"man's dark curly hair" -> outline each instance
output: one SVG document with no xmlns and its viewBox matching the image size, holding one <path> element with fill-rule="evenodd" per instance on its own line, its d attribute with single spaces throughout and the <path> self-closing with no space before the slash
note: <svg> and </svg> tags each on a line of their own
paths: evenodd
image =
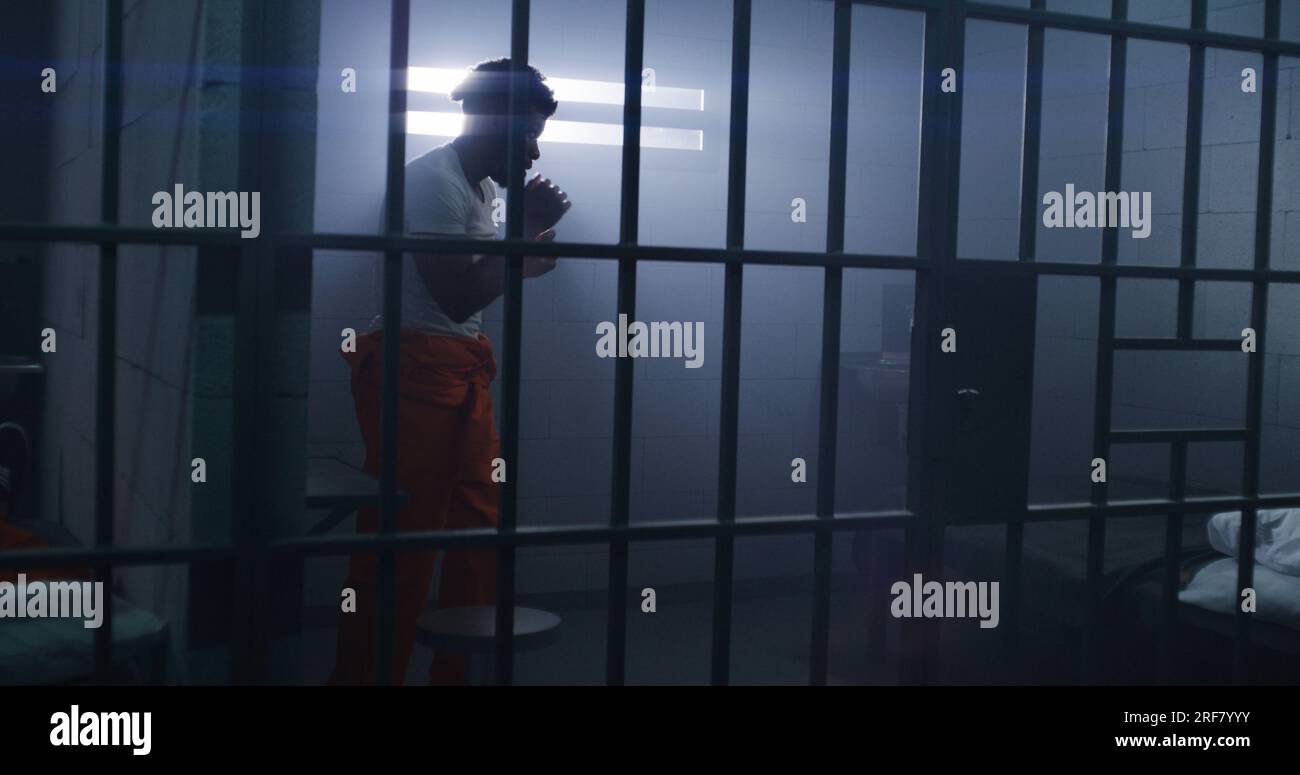
<svg viewBox="0 0 1300 775">
<path fill-rule="evenodd" d="M 506 115 L 509 110 L 509 95 L 511 71 L 511 60 L 507 58 L 498 58 L 481 62 L 469 69 L 465 77 L 450 93 L 450 99 L 462 103 L 464 112 L 470 114 Z M 535 67 L 529 65 L 519 76 L 526 79 L 525 91 L 529 108 L 537 111 L 549 118 L 555 113 L 558 104 L 550 87 L 546 85 L 544 75 Z"/>
</svg>

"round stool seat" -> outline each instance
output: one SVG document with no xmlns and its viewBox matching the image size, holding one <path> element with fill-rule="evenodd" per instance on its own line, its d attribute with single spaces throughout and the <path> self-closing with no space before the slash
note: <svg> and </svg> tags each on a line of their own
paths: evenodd
<svg viewBox="0 0 1300 775">
<path fill-rule="evenodd" d="M 495 643 L 496 609 L 494 605 L 439 609 L 423 613 L 416 621 L 416 637 L 421 644 L 439 650 L 482 653 L 492 651 Z M 557 635 L 561 617 L 549 612 L 531 608 L 515 607 L 513 635 L 515 651 L 535 649 L 551 644 Z"/>
</svg>

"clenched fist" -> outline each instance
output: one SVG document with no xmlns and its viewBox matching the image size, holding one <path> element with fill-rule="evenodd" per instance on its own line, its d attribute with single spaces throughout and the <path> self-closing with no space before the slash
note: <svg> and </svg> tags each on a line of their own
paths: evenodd
<svg viewBox="0 0 1300 775">
<path fill-rule="evenodd" d="M 559 221 L 571 206 L 567 194 L 548 179 L 538 175 L 534 176 L 524 187 L 524 216 L 525 236 L 533 238 L 550 229 Z"/>
</svg>

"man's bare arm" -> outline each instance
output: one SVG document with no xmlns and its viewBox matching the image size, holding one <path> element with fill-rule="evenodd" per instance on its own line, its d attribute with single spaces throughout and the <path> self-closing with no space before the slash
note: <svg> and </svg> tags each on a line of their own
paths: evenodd
<svg viewBox="0 0 1300 775">
<path fill-rule="evenodd" d="M 505 281 L 505 256 L 498 254 L 479 255 L 477 260 L 471 254 L 447 254 L 413 253 L 413 257 L 418 274 L 433 299 L 448 317 L 458 324 L 464 322 L 504 293 Z M 550 271 L 555 265 L 555 257 L 526 256 L 524 260 L 524 277 L 537 277 Z M 551 241 L 554 237 L 554 230 L 548 230 L 537 236 L 537 241 Z"/>
<path fill-rule="evenodd" d="M 434 301 L 455 322 L 462 323 L 503 294 L 505 282 L 505 256 L 498 254 L 473 255 L 469 254 L 447 254 L 413 253 L 418 273 Z M 548 179 L 537 175 L 526 184 L 524 191 L 524 233 L 540 243 L 555 239 L 554 226 L 571 206 L 566 194 Z M 554 269 L 555 257 L 525 256 L 523 269 L 525 279 L 540 276 Z"/>
</svg>

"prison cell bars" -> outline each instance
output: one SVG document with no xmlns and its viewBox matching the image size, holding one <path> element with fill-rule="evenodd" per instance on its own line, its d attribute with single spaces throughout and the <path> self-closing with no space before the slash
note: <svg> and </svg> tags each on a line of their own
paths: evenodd
<svg viewBox="0 0 1300 775">
<path fill-rule="evenodd" d="M 104 547 L 114 544 L 114 521 L 115 431 L 118 247 L 116 242 L 102 242 L 100 246 L 100 277 L 98 317 L 99 335 L 96 363 L 95 546 Z M 118 224 L 119 215 L 120 143 L 122 114 L 122 0 L 108 0 L 104 7 L 103 108 L 101 194 L 101 219 L 104 224 Z M 100 682 L 107 680 L 112 664 L 112 635 L 114 617 L 113 586 L 114 569 L 112 565 L 95 563 L 94 579 L 109 591 L 104 600 L 103 624 L 94 633 L 94 674 Z"/>
<path fill-rule="evenodd" d="M 644 58 L 645 0 L 627 0 L 626 11 L 622 164 L 619 245 L 636 244 L 639 238 L 640 135 L 642 111 L 641 83 Z M 609 525 L 613 528 L 626 527 L 630 521 L 632 409 L 634 373 L 632 359 L 619 358 L 615 364 L 612 471 L 613 475 Z M 623 685 L 626 674 L 626 630 L 628 595 L 628 542 L 616 539 L 609 544 L 606 655 L 606 685 Z M 618 260 L 617 293 L 617 313 L 629 320 L 635 320 L 637 267 L 634 260 L 621 256 Z"/>
<path fill-rule="evenodd" d="M 1186 117 L 1180 267 L 1195 268 L 1198 239 L 1201 147 L 1206 47 L 1200 43 L 1191 43 L 1189 49 L 1188 107 Z M 1178 630 L 1178 583 L 1184 514 L 1175 511 L 1167 516 L 1160 613 L 1157 635 L 1160 679 L 1166 682 L 1172 680 L 1176 669 L 1175 641 Z M 1190 276 L 1178 280 L 1177 318 L 1175 342 L 1194 347 L 1194 322 L 1195 282 Z M 1188 445 L 1185 437 L 1170 442 L 1170 468 L 1169 497 L 1173 502 L 1185 499 Z M 1201 31 L 1208 27 L 1207 0 L 1191 0 L 1190 29 Z M 1204 349 L 1212 349 L 1213 343 L 1200 343 Z M 1223 344 L 1238 345 L 1235 341 Z"/>
<path fill-rule="evenodd" d="M 381 433 L 379 534 L 390 535 L 397 531 L 397 435 L 399 431 L 399 400 L 401 301 L 404 258 L 400 251 L 389 250 L 384 252 L 383 273 L 383 363 L 381 379 Z M 386 229 L 388 233 L 399 233 L 405 230 L 405 169 L 407 94 L 406 88 L 409 47 L 410 0 L 392 0 L 390 22 L 390 60 L 386 192 Z M 396 559 L 390 549 L 378 555 L 376 682 L 382 685 L 393 682 L 392 648 L 396 590 Z"/>
<path fill-rule="evenodd" d="M 1114 351 L 1117 279 L 1112 277 L 1101 279 L 1093 427 L 1093 458 L 1107 461 L 1109 457 L 1112 414 Z M 1088 520 L 1088 534 L 1086 568 L 1087 593 L 1082 644 L 1082 678 L 1090 682 L 1097 672 L 1100 661 L 1101 612 L 1106 522 L 1102 516 L 1094 516 Z M 1127 38 L 1112 35 L 1110 42 L 1109 78 L 1107 105 L 1107 128 L 1104 163 L 1104 191 L 1120 191 L 1123 147 L 1123 116 L 1125 92 Z M 1105 265 L 1117 264 L 1118 229 L 1112 228 L 1102 232 L 1101 262 Z M 1109 497 L 1107 479 L 1093 485 L 1091 495 L 1093 504 L 1104 505 Z M 1127 0 L 1113 0 L 1111 18 L 1117 22 L 1127 19 Z"/>
<path fill-rule="evenodd" d="M 933 256 L 934 271 L 917 272 L 914 293 L 914 326 L 911 347 L 908 413 L 908 510 L 922 517 L 908 525 L 903 532 L 904 568 L 934 578 L 940 576 L 945 529 L 942 519 L 942 476 L 936 474 L 937 462 L 929 430 L 944 402 L 935 398 L 950 375 L 939 366 L 931 345 L 938 340 L 944 321 L 946 279 L 956 258 L 956 180 L 953 174 L 959 165 L 961 101 L 941 91 L 944 68 L 960 63 L 964 52 L 964 16 L 961 6 L 941 5 L 942 11 L 925 14 L 920 160 L 918 174 L 917 254 Z M 937 622 L 914 618 L 904 621 L 901 632 L 902 656 L 898 677 L 901 682 L 926 683 L 931 681 L 939 636 Z M 963 68 L 957 67 L 955 77 L 958 94 L 964 81 Z"/>
<path fill-rule="evenodd" d="M 824 271 L 819 420 L 818 468 L 816 514 L 822 520 L 834 519 L 837 469 L 839 361 L 841 344 L 843 269 L 828 266 Z M 833 11 L 832 80 L 830 127 L 826 252 L 831 253 L 843 252 L 845 236 L 848 119 L 852 6 L 843 0 L 836 0 Z M 827 682 L 830 616 L 830 590 L 833 553 L 833 533 L 819 530 L 814 537 L 814 581 L 810 662 L 810 684 L 823 685 Z"/>
<path fill-rule="evenodd" d="M 1262 416 L 1264 353 L 1269 285 L 1257 277 L 1252 286 L 1251 325 L 1255 333 L 1255 347 L 1249 362 L 1248 389 L 1246 412 L 1247 434 L 1243 494 L 1255 502 L 1243 509 L 1239 534 L 1236 629 L 1234 649 L 1234 677 L 1239 683 L 1250 679 L 1251 634 L 1251 616 L 1241 605 L 1242 591 L 1253 586 L 1256 526 L 1262 450 Z M 1255 270 L 1267 270 L 1270 264 L 1271 224 L 1279 70 L 1278 52 L 1265 50 L 1260 78 L 1260 137 L 1255 230 Z M 1280 0 L 1265 0 L 1265 40 L 1277 41 L 1280 30 Z"/>
<path fill-rule="evenodd" d="M 1043 24 L 1034 23 L 1028 27 L 1022 147 L 1022 157 L 1019 222 L 1019 260 L 1029 263 L 1035 259 L 1037 230 L 1039 162 L 1041 139 L 1041 126 L 1045 31 Z M 1005 681 L 1015 680 L 1019 660 L 1021 584 L 1023 565 L 1024 525 L 1023 521 L 1009 521 L 1006 527 L 1003 587 L 1008 595 L 1001 624 L 1004 628 L 1001 671 Z M 1031 9 L 1041 11 L 1045 9 L 1045 0 L 1031 0 Z"/>
<path fill-rule="evenodd" d="M 636 540 L 670 540 L 682 538 L 713 538 L 729 546 L 736 536 L 813 533 L 818 536 L 826 531 L 904 527 L 913 537 L 919 514 L 914 510 L 846 513 L 828 521 L 823 515 L 772 517 L 739 521 L 718 519 L 612 525 L 604 528 L 561 527 L 481 530 L 292 538 L 252 546 L 237 540 L 234 544 L 138 547 L 111 546 L 112 434 L 96 439 L 100 481 L 97 485 L 96 546 L 89 549 L 54 549 L 7 551 L 4 558 L 36 568 L 90 562 L 103 574 L 120 565 L 191 563 L 209 559 L 237 559 L 249 553 L 295 558 L 346 554 L 358 551 L 384 552 L 479 546 L 509 550 L 511 560 L 515 547 L 586 543 L 611 545 Z M 1267 257 L 1268 229 L 1270 205 L 1278 55 L 1300 56 L 1300 44 L 1278 41 L 1278 0 L 1269 0 L 1266 10 L 1266 33 L 1263 39 L 1139 24 L 1115 18 L 1105 20 L 1044 11 L 1038 8 L 1020 9 L 973 3 L 945 5 L 933 0 L 871 2 L 864 4 L 901 6 L 927 12 L 927 74 L 939 55 L 931 53 L 937 41 L 961 46 L 967 17 L 1140 38 L 1263 52 L 1265 57 L 1262 98 L 1259 197 L 1257 204 L 1256 262 L 1253 269 L 1208 269 L 1185 265 L 1177 267 L 1122 266 L 1112 261 L 1096 265 L 1051 265 L 1025 261 L 1025 269 L 1039 275 L 1096 276 L 1104 281 L 1125 277 L 1148 277 L 1180 280 L 1235 280 L 1253 283 L 1252 322 L 1262 335 L 1269 283 L 1300 283 L 1300 272 L 1269 269 Z M 729 214 L 727 249 L 659 248 L 628 243 L 615 246 L 526 243 L 512 235 L 500 244 L 507 253 L 517 257 L 526 252 L 537 255 L 608 258 L 611 253 L 621 261 L 654 260 L 723 263 L 730 269 L 745 264 L 819 265 L 829 269 L 848 267 L 908 269 L 917 272 L 917 314 L 929 307 L 943 265 L 955 258 L 955 237 L 957 176 L 955 163 L 959 150 L 960 101 L 922 116 L 923 145 L 919 199 L 946 207 L 943 217 L 929 224 L 942 230 L 939 272 L 932 272 L 936 251 L 921 248 L 933 244 L 925 234 L 925 218 L 918 219 L 918 254 L 914 257 L 863 254 L 756 251 L 742 248 L 743 238 L 734 240 L 736 217 Z M 1247 440 L 1246 491 L 1243 496 L 1080 505 L 1027 506 L 1021 514 L 980 516 L 970 524 L 1104 518 L 1167 514 L 1178 510 L 1204 512 L 1236 508 L 1244 511 L 1241 538 L 1243 555 L 1253 544 L 1253 522 L 1257 508 L 1300 505 L 1300 494 L 1258 495 L 1258 479 L 1262 359 L 1252 360 L 1247 429 L 1109 431 L 1110 442 L 1167 441 L 1177 445 L 1193 441 L 1233 439 Z M 98 243 L 105 258 L 114 258 L 118 244 L 243 246 L 236 235 L 216 233 L 173 233 L 117 226 L 106 217 L 104 225 L 87 227 L 16 224 L 0 225 L 0 237 L 13 240 Z M 476 241 L 394 236 L 392 231 L 386 235 L 271 234 L 266 237 L 282 248 L 378 250 L 388 254 L 409 251 L 474 252 Z M 1236 341 L 1214 341 L 1114 340 L 1115 346 L 1136 349 L 1230 349 Z M 120 61 L 120 12 L 106 19 L 106 70 L 111 71 L 112 53 Z M 1236 640 L 1237 679 L 1244 678 L 1249 632 L 1242 615 Z M 105 171 L 117 176 L 117 128 L 110 125 L 105 133 Z M 104 78 L 106 123 L 121 109 L 120 84 Z M 111 661 L 111 644 L 106 635 L 96 635 L 96 673 L 102 680 Z M 114 350 L 110 335 L 99 339 L 100 384 L 112 370 Z M 393 298 L 400 299 L 400 274 L 394 283 L 386 254 L 385 309 L 387 314 Z M 941 555 L 942 524 L 933 532 L 929 524 L 922 529 L 928 542 L 937 537 L 939 544 L 927 547 L 931 564 Z M 727 665 L 715 639 L 714 677 L 725 677 Z M 510 652 L 498 649 L 498 679 L 509 680 L 508 672 L 502 676 L 502 662 L 509 671 Z M 963 265 L 1005 268 L 1001 262 L 963 258 Z M 386 378 L 384 402 L 394 403 L 396 384 Z M 931 115 L 943 118 L 947 137 L 937 137 Z M 514 436 L 516 428 L 508 402 L 502 420 Z M 1241 564 L 1239 587 L 1249 584 L 1250 563 Z M 909 470 L 909 490 L 913 490 L 925 471 Z M 109 190 L 106 174 L 104 206 L 116 198 L 116 183 Z M 518 288 L 507 296 L 507 310 L 520 304 Z M 108 306 L 116 306 L 115 286 L 101 285 L 101 296 L 113 291 Z M 914 376 L 927 373 L 924 358 L 914 364 Z M 940 173 L 943 186 L 935 186 L 925 172 Z M 940 104 L 927 91 L 924 102 L 930 109 Z M 507 596 L 513 595 L 513 567 L 503 562 L 512 581 Z M 943 25 L 943 35 L 931 34 L 937 20 Z M 914 350 L 924 354 L 928 348 L 914 339 Z M 732 288 L 738 302 L 739 272 Z M 729 594 L 715 598 L 715 604 L 730 601 Z M 520 34 L 518 14 L 511 33 Z M 728 318 L 740 316 L 737 302 Z M 814 653 L 820 625 L 814 627 Z M 101 391 L 98 401 L 101 410 L 106 402 Z M 506 602 L 498 599 L 498 618 Z M 516 0 L 516 7 L 526 10 L 527 3 Z M 513 510 L 510 497 L 502 509 Z M 389 434 L 384 448 L 395 440 Z M 521 44 L 512 40 L 512 52 Z M 510 261 L 518 270 L 518 257 Z M 515 148 L 520 146 L 516 127 Z M 396 484 L 389 483 L 391 498 Z M 815 600 L 815 611 L 824 604 Z M 248 311 L 241 305 L 240 318 Z M 396 181 L 390 174 L 390 190 Z"/>
</svg>

